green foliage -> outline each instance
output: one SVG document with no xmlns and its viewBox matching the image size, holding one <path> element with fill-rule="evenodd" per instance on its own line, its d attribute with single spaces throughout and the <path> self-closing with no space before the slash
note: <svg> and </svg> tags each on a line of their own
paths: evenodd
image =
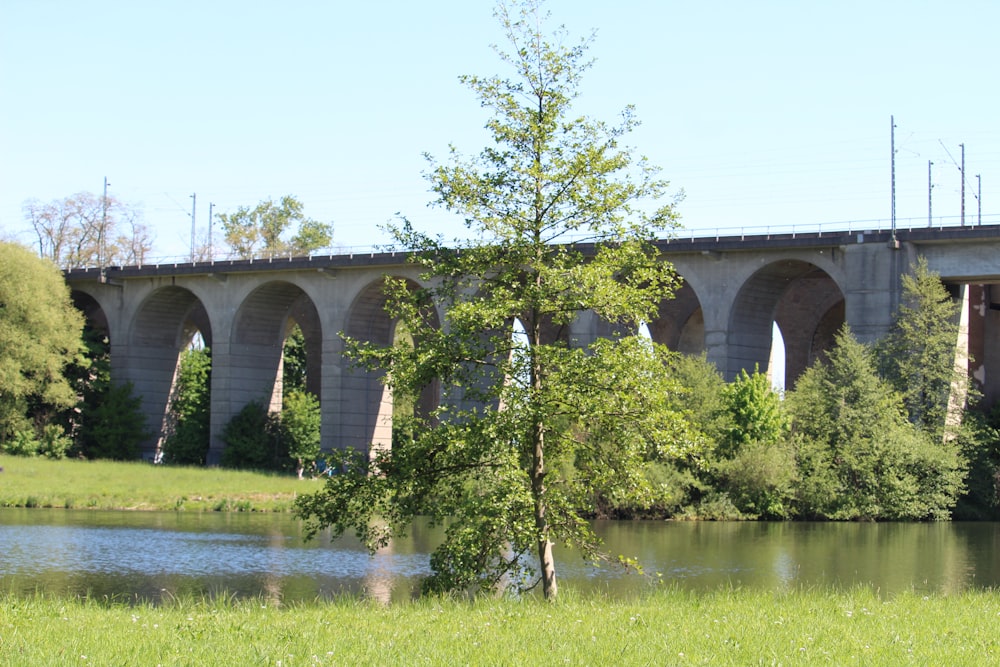
<svg viewBox="0 0 1000 667">
<path fill-rule="evenodd" d="M 224 213 L 219 215 L 227 242 L 236 256 L 245 259 L 261 256 L 272 257 L 287 255 L 305 255 L 329 246 L 332 240 L 333 225 L 316 221 L 305 217 L 303 204 L 291 195 L 286 195 L 276 204 L 270 199 L 260 202 L 255 208 L 239 207 L 234 213 Z M 287 234 L 295 229 L 295 235 L 288 240 Z"/>
<path fill-rule="evenodd" d="M 1000 402 L 987 415 L 974 410 L 968 412 L 957 438 L 957 442 L 968 462 L 969 469 L 966 481 L 967 492 L 960 498 L 954 514 L 956 519 L 965 520 L 1000 520 Z"/>
<path fill-rule="evenodd" d="M 788 427 L 787 418 L 783 411 L 779 394 L 773 389 L 767 376 L 756 369 L 752 375 L 741 369 L 740 375 L 732 382 L 726 386 L 722 394 L 723 404 L 731 422 L 722 451 L 723 455 L 729 457 L 739 452 L 744 445 L 751 443 L 772 444 L 782 439 Z"/>
<path fill-rule="evenodd" d="M 846 327 L 838 335 L 827 365 L 816 364 L 804 373 L 788 400 L 800 465 L 801 490 L 799 512 L 806 517 L 841 519 L 946 519 L 962 487 L 963 465 L 955 443 L 934 441 L 907 421 L 901 397 L 877 375 L 871 350 L 857 341 Z"/>
<path fill-rule="evenodd" d="M 28 250 L 15 244 L 0 242 L 0 445 L 20 432 L 32 429 L 38 438 L 55 414 L 74 405 L 76 401 L 75 390 L 65 376 L 66 368 L 82 356 L 81 333 L 84 319 L 70 301 L 68 288 L 55 265 L 32 255 Z"/>
<path fill-rule="evenodd" d="M 301 477 L 305 468 L 313 465 L 320 453 L 321 437 L 321 413 L 319 400 L 313 395 L 300 389 L 284 393 L 280 423 L 281 427 L 281 437 L 290 457 L 295 461 L 297 474 Z"/>
<path fill-rule="evenodd" d="M 347 351 L 362 366 L 382 373 L 395 398 L 415 406 L 427 386 L 441 386 L 443 397 L 437 409 L 399 416 L 401 436 L 390 451 L 343 453 L 337 464 L 344 472 L 329 479 L 323 493 L 299 499 L 297 509 L 313 533 L 328 525 L 336 535 L 352 529 L 372 548 L 384 544 L 419 514 L 447 524 L 446 539 L 433 555 L 426 591 L 492 590 L 503 580 L 529 585 L 537 575 L 547 598 L 557 595 L 552 542 L 578 548 L 587 559 L 601 556 L 586 518 L 595 492 L 617 503 L 634 494 L 654 499 L 643 464 L 689 457 L 697 446 L 674 399 L 681 389 L 663 371 L 668 352 L 631 334 L 657 314 L 660 301 L 671 296 L 678 278 L 649 241 L 672 230 L 676 216 L 670 204 L 652 210 L 648 204 L 662 198 L 668 186 L 650 165 L 619 143 L 638 123 L 627 107 L 618 126 L 593 121 L 570 110 L 587 67 L 586 41 L 570 47 L 561 31 L 551 40 L 540 32 L 543 17 L 535 0 L 516 5 L 499 4 L 497 14 L 510 41 L 510 52 L 497 51 L 515 78 L 465 76 L 463 80 L 494 115 L 486 126 L 494 142 L 470 159 L 453 150 L 445 163 L 432 162 L 428 176 L 438 204 L 465 219 L 472 240 L 448 247 L 403 223 L 390 229 L 400 246 L 413 252 L 426 288 L 413 291 L 405 281 L 387 280 L 388 311 L 409 333 L 386 348 L 353 339 Z M 616 325 L 621 336 L 580 347 L 560 334 L 579 314 L 588 310 Z M 524 342 L 515 342 L 510 327 L 516 319 L 523 325 Z M 445 321 L 437 327 L 435 313 L 443 313 Z"/>
<path fill-rule="evenodd" d="M 163 462 L 174 464 L 193 465 L 204 465 L 210 445 L 211 373 L 211 350 L 205 349 L 188 349 L 182 352 L 175 389 L 175 394 L 171 404 L 171 415 L 174 421 L 173 429 L 163 444 Z"/>
<path fill-rule="evenodd" d="M 85 457 L 118 460 L 130 460 L 139 457 L 141 442 L 151 436 L 145 424 L 145 417 L 141 409 L 142 397 L 133 395 L 133 385 L 129 383 L 111 385 L 97 405 L 91 407 L 84 416 L 80 434 L 81 452 Z"/>
<path fill-rule="evenodd" d="M 296 390 L 305 391 L 307 386 L 307 358 L 305 337 L 300 327 L 296 323 L 286 336 L 283 346 L 283 388 L 285 392 Z"/>
<path fill-rule="evenodd" d="M 288 463 L 287 448 L 282 447 L 280 432 L 280 418 L 268 412 L 265 406 L 258 402 L 250 402 L 223 428 L 222 439 L 226 446 L 223 452 L 221 466 L 230 468 L 260 470 L 275 470 L 285 468 Z"/>
<path fill-rule="evenodd" d="M 959 329 L 957 320 L 960 304 L 951 297 L 938 275 L 929 270 L 926 259 L 921 257 L 913 267 L 913 273 L 902 276 L 903 300 L 895 316 L 893 327 L 889 334 L 879 345 L 877 352 L 882 374 L 902 396 L 910 421 L 933 436 L 939 438 L 943 437 L 950 396 L 954 387 L 964 392 L 969 390 L 968 373 L 956 370 L 955 358 Z"/>
</svg>

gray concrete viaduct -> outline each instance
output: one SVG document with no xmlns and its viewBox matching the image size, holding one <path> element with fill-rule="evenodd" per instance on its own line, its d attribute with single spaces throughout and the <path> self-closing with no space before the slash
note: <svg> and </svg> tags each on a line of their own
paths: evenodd
<svg viewBox="0 0 1000 667">
<path fill-rule="evenodd" d="M 219 437 L 224 425 L 249 401 L 273 401 L 280 373 L 282 345 L 291 322 L 298 323 L 306 338 L 309 389 L 321 398 L 323 448 L 379 446 L 389 443 L 391 402 L 377 379 L 353 368 L 344 360 L 341 334 L 388 344 L 394 329 L 384 312 L 380 286 L 385 274 L 420 280 L 404 254 L 380 253 L 303 258 L 121 267 L 70 271 L 65 274 L 76 302 L 94 325 L 106 329 L 110 340 L 113 380 L 134 383 L 155 438 L 145 445 L 144 456 L 153 457 L 161 443 L 179 353 L 198 331 L 212 350 L 212 439 L 209 462 L 219 461 L 223 445 Z M 834 333 L 846 322 L 861 340 L 873 341 L 886 332 L 900 297 L 900 277 L 918 256 L 926 257 L 930 266 L 966 303 L 967 329 L 975 374 L 989 403 L 1000 397 L 1000 225 L 961 228 L 837 232 L 660 240 L 662 256 L 673 264 L 685 282 L 674 299 L 663 303 L 657 320 L 648 324 L 652 338 L 684 353 L 702 352 L 730 379 L 742 369 L 768 368 L 774 322 L 786 343 L 785 379 L 787 386 L 830 345 Z M 580 317 L 570 331 L 571 338 L 585 343 L 607 331 L 593 315 Z"/>
</svg>

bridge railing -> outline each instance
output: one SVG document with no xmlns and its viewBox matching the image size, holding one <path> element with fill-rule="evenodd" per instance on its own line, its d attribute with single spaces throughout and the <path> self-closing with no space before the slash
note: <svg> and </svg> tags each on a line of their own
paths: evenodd
<svg viewBox="0 0 1000 667">
<path fill-rule="evenodd" d="M 682 228 L 677 229 L 671 239 L 671 243 L 706 241 L 737 238 L 781 236 L 794 238 L 799 235 L 852 234 L 858 232 L 878 233 L 892 231 L 893 223 L 889 218 L 817 223 L 771 225 L 758 225 Z M 960 216 L 936 216 L 931 220 L 925 218 L 896 218 L 895 231 L 904 231 L 953 228 L 974 228 L 981 225 L 1000 225 L 1000 213 L 980 216 L 966 216 L 964 224 Z M 164 266 L 186 264 L 206 265 L 221 262 L 270 262 L 294 259 L 288 256 L 242 258 L 220 251 L 209 257 L 201 257 L 192 262 L 190 255 L 146 257 L 139 267 Z M 313 256 L 369 256 L 386 253 L 383 245 L 336 245 Z M 84 266 L 73 270 L 85 270 Z M 567 236 L 568 240 L 578 240 Z M 97 270 L 96 266 L 88 269 Z"/>
</svg>

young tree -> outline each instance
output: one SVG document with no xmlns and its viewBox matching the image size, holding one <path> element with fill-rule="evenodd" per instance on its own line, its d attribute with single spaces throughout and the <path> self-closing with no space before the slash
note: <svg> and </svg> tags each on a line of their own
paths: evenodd
<svg viewBox="0 0 1000 667">
<path fill-rule="evenodd" d="M 291 195 L 285 195 L 277 204 L 270 199 L 260 202 L 255 208 L 239 207 L 235 212 L 218 214 L 222 223 L 225 239 L 237 257 L 247 259 L 259 256 L 267 257 L 308 254 L 329 246 L 332 240 L 332 225 L 310 219 L 305 216 L 303 204 Z M 287 239 L 287 234 L 294 230 L 295 234 L 291 239 Z"/>
<path fill-rule="evenodd" d="M 83 352 L 82 336 L 83 316 L 72 305 L 68 288 L 56 266 L 50 262 L 36 257 L 28 250 L 15 244 L 0 242 L 0 444 L 19 431 L 30 429 L 40 436 L 54 413 L 72 406 L 77 402 L 74 389 L 64 375 L 67 366 L 79 360 Z"/>
<path fill-rule="evenodd" d="M 191 465 L 205 465 L 210 444 L 211 354 L 208 348 L 186 349 L 181 356 L 176 386 L 170 409 L 174 424 L 172 430 L 163 445 L 164 463 Z"/>
<path fill-rule="evenodd" d="M 439 205 L 464 217 L 472 240 L 449 246 L 414 230 L 407 220 L 391 230 L 423 270 L 424 289 L 412 290 L 403 281 L 387 280 L 389 311 L 409 332 L 387 348 L 349 340 L 349 351 L 362 365 L 381 372 L 394 395 L 419 407 L 421 393 L 438 382 L 444 396 L 436 410 L 415 410 L 391 450 L 342 455 L 342 474 L 332 476 L 321 493 L 300 498 L 296 508 L 313 532 L 330 525 L 336 535 L 353 528 L 373 549 L 401 531 L 414 516 L 425 514 L 447 525 L 446 538 L 432 556 L 433 576 L 424 584 L 427 590 L 493 589 L 507 576 L 520 583 L 537 574 L 547 599 L 557 596 L 553 541 L 577 547 L 588 557 L 596 557 L 597 543 L 580 507 L 574 462 L 586 458 L 591 475 L 586 484 L 604 486 L 608 494 L 626 493 L 636 479 L 636 464 L 653 452 L 662 460 L 686 454 L 685 423 L 669 397 L 680 390 L 664 371 L 665 351 L 633 333 L 655 316 L 660 301 L 671 296 L 677 280 L 671 265 L 662 262 L 650 241 L 675 226 L 673 205 L 647 206 L 664 196 L 667 185 L 650 165 L 619 142 L 637 123 L 629 107 L 615 126 L 573 114 L 580 78 L 590 65 L 585 58 L 588 39 L 569 47 L 562 29 L 551 39 L 542 34 L 539 1 L 529 0 L 512 7 L 502 2 L 496 11 L 511 47 L 498 55 L 514 72 L 513 78 L 467 76 L 462 79 L 494 115 L 487 125 L 495 142 L 470 159 L 452 149 L 448 162 L 433 161 L 428 176 Z M 587 310 L 618 326 L 618 336 L 584 345 L 566 338 L 566 326 Z M 513 321 L 523 324 L 523 343 L 510 335 Z M 444 313 L 443 327 L 433 326 L 435 312 Z M 533 551 L 537 557 L 537 571 L 526 557 Z"/>
<path fill-rule="evenodd" d="M 133 395 L 133 386 L 130 382 L 111 386 L 104 394 L 100 402 L 90 408 L 88 413 L 83 415 L 80 437 L 82 454 L 89 458 L 124 460 L 133 460 L 139 456 L 141 442 L 151 435 L 146 428 L 144 415 L 141 410 L 142 397 Z"/>
<path fill-rule="evenodd" d="M 930 271 L 925 258 L 919 258 L 912 268 L 912 273 L 902 276 L 903 299 L 895 316 L 893 328 L 877 349 L 882 374 L 902 394 L 910 421 L 933 436 L 941 439 L 944 433 L 950 397 L 955 390 L 963 394 L 969 389 L 968 374 L 956 370 L 955 359 L 959 331 L 958 316 L 960 305 L 952 298 L 936 273 Z"/>
<path fill-rule="evenodd" d="M 314 395 L 299 389 L 284 393 L 280 422 L 281 436 L 295 465 L 297 475 L 301 480 L 307 466 L 312 466 L 320 452 L 321 438 L 321 413 L 319 401 Z"/>
</svg>

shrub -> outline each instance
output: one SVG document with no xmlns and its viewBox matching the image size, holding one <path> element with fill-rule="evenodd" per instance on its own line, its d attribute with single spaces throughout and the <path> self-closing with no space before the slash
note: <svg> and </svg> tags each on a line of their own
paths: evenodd
<svg viewBox="0 0 1000 667">
<path fill-rule="evenodd" d="M 221 463 L 224 467 L 244 469 L 272 470 L 287 467 L 289 461 L 287 449 L 282 447 L 279 429 L 280 421 L 259 402 L 250 402 L 224 427 L 222 438 L 226 446 L 223 452 Z"/>
<path fill-rule="evenodd" d="M 142 441 L 152 436 L 146 428 L 145 417 L 141 410 L 141 397 L 133 395 L 133 386 L 130 382 L 110 387 L 104 397 L 84 416 L 81 431 L 82 453 L 88 458 L 127 460 L 138 458 Z"/>
</svg>

